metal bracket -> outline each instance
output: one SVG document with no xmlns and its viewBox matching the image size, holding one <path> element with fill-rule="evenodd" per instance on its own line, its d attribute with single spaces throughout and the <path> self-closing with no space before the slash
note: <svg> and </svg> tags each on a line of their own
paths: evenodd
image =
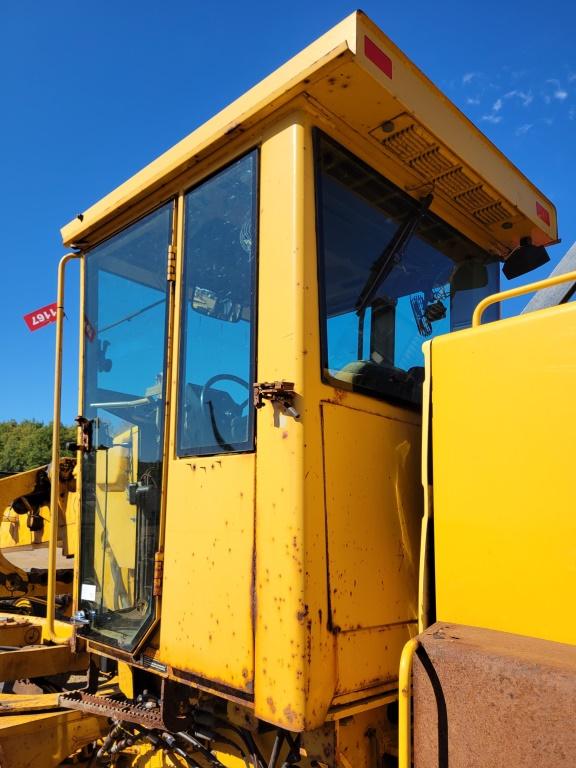
<svg viewBox="0 0 576 768">
<path fill-rule="evenodd" d="M 278 404 L 290 415 L 296 420 L 301 416 L 294 406 L 294 401 L 296 394 L 294 387 L 294 383 L 283 380 L 278 381 L 257 383 L 253 383 L 253 404 L 256 409 L 262 408 L 265 404 L 265 400 Z"/>
</svg>

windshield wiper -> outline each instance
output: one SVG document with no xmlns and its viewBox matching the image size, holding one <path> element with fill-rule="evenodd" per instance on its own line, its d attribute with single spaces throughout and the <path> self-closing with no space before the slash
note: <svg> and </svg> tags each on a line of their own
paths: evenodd
<svg viewBox="0 0 576 768">
<path fill-rule="evenodd" d="M 401 249 L 407 245 L 420 221 L 430 206 L 434 196 L 430 193 L 420 200 L 418 206 L 398 228 L 390 241 L 372 266 L 369 276 L 360 293 L 355 306 L 356 313 L 361 317 L 383 281 L 389 274 Z"/>
</svg>

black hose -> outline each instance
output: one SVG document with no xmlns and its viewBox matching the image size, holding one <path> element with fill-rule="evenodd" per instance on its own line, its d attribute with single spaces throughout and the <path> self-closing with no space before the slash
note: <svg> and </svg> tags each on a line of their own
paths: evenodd
<svg viewBox="0 0 576 768">
<path fill-rule="evenodd" d="M 213 755 L 211 751 L 204 746 L 198 739 L 184 731 L 180 731 L 176 735 L 202 754 L 211 764 L 215 768 L 225 768 L 225 766 Z"/>
<path fill-rule="evenodd" d="M 250 732 L 242 728 L 238 728 L 238 732 L 242 737 L 253 757 L 254 763 L 254 768 L 267 768 L 267 764 L 259 750 Z"/>
</svg>

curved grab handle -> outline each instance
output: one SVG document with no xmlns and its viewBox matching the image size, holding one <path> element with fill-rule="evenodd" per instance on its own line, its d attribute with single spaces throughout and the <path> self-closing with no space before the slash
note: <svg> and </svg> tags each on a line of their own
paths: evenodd
<svg viewBox="0 0 576 768">
<path fill-rule="evenodd" d="M 472 327 L 476 327 L 480 325 L 482 316 L 485 310 L 490 306 L 494 304 L 511 298 L 529 293 L 560 284 L 564 282 L 576 282 L 576 271 L 572 271 L 536 282 L 491 295 L 479 302 L 474 311 L 472 319 Z"/>
</svg>

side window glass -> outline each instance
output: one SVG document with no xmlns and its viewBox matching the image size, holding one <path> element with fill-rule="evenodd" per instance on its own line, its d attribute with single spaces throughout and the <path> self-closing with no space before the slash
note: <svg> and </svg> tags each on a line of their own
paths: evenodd
<svg viewBox="0 0 576 768">
<path fill-rule="evenodd" d="M 255 296 L 257 237 L 257 152 L 253 151 L 195 188 L 186 195 L 185 218 L 185 256 L 182 307 L 183 326 L 180 356 L 180 392 L 178 408 L 177 453 L 182 456 L 248 451 L 254 449 L 254 414 L 251 405 L 251 385 L 254 380 L 255 310 Z"/>
</svg>

